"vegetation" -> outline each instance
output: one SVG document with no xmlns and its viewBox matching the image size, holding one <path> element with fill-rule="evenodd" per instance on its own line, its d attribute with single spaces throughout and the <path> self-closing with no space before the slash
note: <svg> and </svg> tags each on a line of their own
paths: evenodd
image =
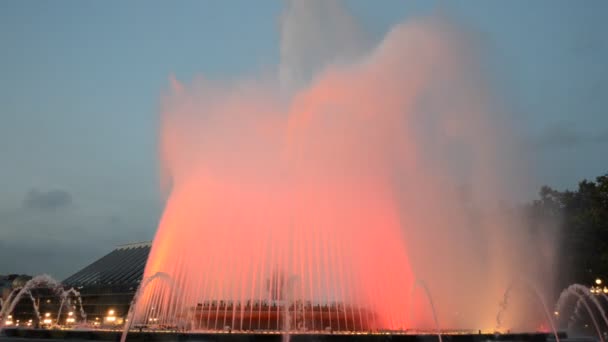
<svg viewBox="0 0 608 342">
<path fill-rule="evenodd" d="M 558 279 L 558 285 L 562 287 L 572 283 L 580 283 L 591 285 L 596 276 L 608 280 L 608 174 L 598 177 L 593 181 L 584 180 L 579 183 L 576 190 L 557 191 L 547 186 L 542 187 L 539 194 L 540 198 L 532 203 L 529 208 L 529 213 L 532 219 L 532 229 L 549 229 L 550 226 L 558 228 L 558 262 L 556 263 Z"/>
</svg>

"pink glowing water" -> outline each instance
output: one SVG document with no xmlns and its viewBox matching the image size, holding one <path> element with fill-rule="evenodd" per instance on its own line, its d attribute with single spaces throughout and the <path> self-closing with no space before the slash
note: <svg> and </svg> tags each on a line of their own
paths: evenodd
<svg viewBox="0 0 608 342">
<path fill-rule="evenodd" d="M 328 64 L 309 80 L 286 90 L 274 79 L 222 82 L 197 79 L 187 86 L 175 80 L 162 102 L 160 153 L 168 199 L 145 271 L 145 278 L 161 272 L 168 275 L 172 282 L 152 282 L 141 294 L 136 315 L 138 322 L 186 320 L 192 329 L 248 329 L 269 327 L 280 329 L 290 322 L 302 329 L 323 330 L 328 323 L 336 330 L 433 327 L 427 303 L 420 293 L 410 297 L 417 276 L 430 284 L 444 326 L 474 328 L 492 326 L 498 302 L 514 274 L 543 267 L 542 261 L 522 263 L 526 243 L 536 243 L 520 231 L 512 219 L 497 214 L 495 203 L 510 192 L 511 166 L 508 127 L 496 118 L 485 83 L 481 81 L 469 39 L 440 18 L 428 18 L 396 26 L 377 47 L 348 63 Z M 463 199 L 462 184 L 468 185 L 468 195 Z M 409 307 L 418 313 L 409 321 Z M 261 320 L 277 320 L 277 324 L 267 324 Z M 326 315 L 319 321 L 314 315 Z"/>
</svg>

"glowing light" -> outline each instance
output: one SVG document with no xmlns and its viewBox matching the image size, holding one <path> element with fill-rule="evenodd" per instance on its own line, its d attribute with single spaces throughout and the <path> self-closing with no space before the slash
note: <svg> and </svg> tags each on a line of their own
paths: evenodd
<svg viewBox="0 0 608 342">
<path fill-rule="evenodd" d="M 599 278 L 598 277 L 595 281 L 596 286 L 597 285 L 601 285 L 602 284 L 602 280 Z"/>
<path fill-rule="evenodd" d="M 117 322 L 117 318 L 115 315 L 115 310 L 113 309 L 109 309 L 108 312 L 108 314 L 104 319 L 106 323 L 115 323 Z"/>
<path fill-rule="evenodd" d="M 413 292 L 415 280 L 409 254 L 416 255 L 417 269 L 434 269 L 434 265 L 450 264 L 450 274 L 462 274 L 468 280 L 495 279 L 488 290 L 475 296 L 475 308 L 479 317 L 494 308 L 488 305 L 501 289 L 511 266 L 505 253 L 517 253 L 519 236 L 508 219 L 490 217 L 479 221 L 464 202 L 480 204 L 479 213 L 485 212 L 485 203 L 510 191 L 499 151 L 503 151 L 504 127 L 496 127 L 491 108 L 486 108 L 485 89 L 467 77 L 470 57 L 444 26 L 424 22 L 410 26 L 401 25 L 390 32 L 376 50 L 368 52 L 365 62 L 341 68 L 329 67 L 292 94 L 275 93 L 275 84 L 237 83 L 235 87 L 202 79 L 189 88 L 172 79 L 172 88 L 163 98 L 160 126 L 160 157 L 164 182 L 171 187 L 144 273 L 143 289 L 134 314 L 134 321 L 156 316 L 164 320 L 197 305 L 201 300 L 215 303 L 212 310 L 201 308 L 195 315 L 196 329 L 205 329 L 215 317 L 215 330 L 221 330 L 227 312 L 233 312 L 232 322 L 251 324 L 251 311 L 230 309 L 226 303 L 269 300 L 266 316 L 281 317 L 279 304 L 289 296 L 304 302 L 326 303 L 341 302 L 356 308 L 339 313 L 328 306 L 318 310 L 322 316 L 303 323 L 317 331 L 338 329 L 333 322 L 361 322 L 362 329 L 389 330 L 412 327 L 408 311 L 421 312 L 429 306 L 421 291 Z M 499 251 L 489 259 L 477 254 L 470 226 L 474 225 L 482 232 L 489 251 Z M 464 300 L 478 288 L 470 287 L 472 292 L 455 297 L 445 312 L 474 305 Z M 458 188 L 468 179 L 475 180 L 471 201 L 464 201 Z M 466 168 L 452 158 L 452 145 L 458 145 L 458 155 L 467 156 Z M 437 237 L 442 235 L 441 248 L 450 252 L 436 253 Z M 448 255 L 455 255 L 448 264 L 441 261 Z M 423 314 L 414 318 L 425 324 Z M 435 97 L 447 91 L 449 96 Z"/>
<path fill-rule="evenodd" d="M 67 319 L 66 317 L 66 323 L 74 323 L 75 321 L 76 320 L 72 317 L 68 317 Z"/>
<path fill-rule="evenodd" d="M 69 313 L 68 311 L 68 316 L 73 316 L 74 313 L 71 311 Z"/>
<path fill-rule="evenodd" d="M 52 314 L 48 312 L 46 313 L 45 313 L 44 317 L 49 318 L 51 315 Z"/>
<path fill-rule="evenodd" d="M 555 316 L 558 316 L 559 314 L 558 310 L 557 312 L 556 310 L 554 313 Z"/>
<path fill-rule="evenodd" d="M 603 291 L 604 294 L 608 294 L 608 287 L 606 286 L 604 286 Z"/>
<path fill-rule="evenodd" d="M 49 318 L 45 318 L 44 320 L 43 318 L 43 324 L 50 325 L 52 322 L 53 321 Z"/>
</svg>

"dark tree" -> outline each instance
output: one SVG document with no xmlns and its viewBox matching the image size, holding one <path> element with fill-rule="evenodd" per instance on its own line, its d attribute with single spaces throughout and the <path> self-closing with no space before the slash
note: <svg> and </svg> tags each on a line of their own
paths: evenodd
<svg viewBox="0 0 608 342">
<path fill-rule="evenodd" d="M 608 174 L 597 178 L 593 181 L 584 180 L 579 183 L 577 189 L 573 191 L 568 190 L 561 192 L 546 186 L 542 187 L 539 194 L 540 198 L 532 203 L 529 208 L 529 214 L 532 224 L 530 229 L 548 229 L 544 226 L 558 226 L 561 232 L 559 240 L 559 261 L 556 265 L 558 277 L 558 285 L 564 287 L 571 283 L 578 283 L 591 284 L 595 277 L 608 278 Z"/>
</svg>

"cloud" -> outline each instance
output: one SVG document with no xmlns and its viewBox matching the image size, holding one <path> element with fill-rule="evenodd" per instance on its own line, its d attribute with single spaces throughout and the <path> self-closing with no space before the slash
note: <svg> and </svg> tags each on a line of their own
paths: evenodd
<svg viewBox="0 0 608 342">
<path fill-rule="evenodd" d="M 91 262 L 109 252 L 117 245 L 126 243 L 151 239 L 155 223 L 155 214 L 143 207 L 134 207 L 133 211 L 143 213 L 129 216 L 127 221 L 120 218 L 128 214 L 120 212 L 121 216 L 109 215 L 102 213 L 92 213 L 79 207 L 75 210 L 61 211 L 54 215 L 23 210 L 16 210 L 0 214 L 0 274 L 11 273 L 23 273 L 33 275 L 47 273 L 58 279 L 62 279 L 74 273 Z"/>
<path fill-rule="evenodd" d="M 572 123 L 562 122 L 557 122 L 546 127 L 541 134 L 539 141 L 540 145 L 546 147 L 571 147 L 579 144 L 583 140 L 581 134 L 576 129 Z"/>
<path fill-rule="evenodd" d="M 45 211 L 53 211 L 70 206 L 73 200 L 72 196 L 68 191 L 58 189 L 46 191 L 41 191 L 37 189 L 31 189 L 26 195 L 22 204 L 25 209 Z"/>
<path fill-rule="evenodd" d="M 123 201 L 116 205 L 114 198 L 102 198 L 92 202 L 87 200 L 86 196 L 76 196 L 77 192 L 54 188 L 41 187 L 37 189 L 26 188 L 16 195 L 15 202 L 5 200 L 0 203 L 0 274 L 13 273 L 22 273 L 34 275 L 45 273 L 50 274 L 57 279 L 63 279 L 112 250 L 116 245 L 126 243 L 151 239 L 158 219 L 158 210 L 156 202 L 142 200 L 130 202 Z"/>
<path fill-rule="evenodd" d="M 601 143 L 599 144 L 608 143 L 608 128 L 599 131 L 581 130 L 575 124 L 570 122 L 561 121 L 559 122 L 555 122 L 545 127 L 541 133 L 536 144 L 542 148 L 571 148 L 586 144 Z"/>
</svg>

